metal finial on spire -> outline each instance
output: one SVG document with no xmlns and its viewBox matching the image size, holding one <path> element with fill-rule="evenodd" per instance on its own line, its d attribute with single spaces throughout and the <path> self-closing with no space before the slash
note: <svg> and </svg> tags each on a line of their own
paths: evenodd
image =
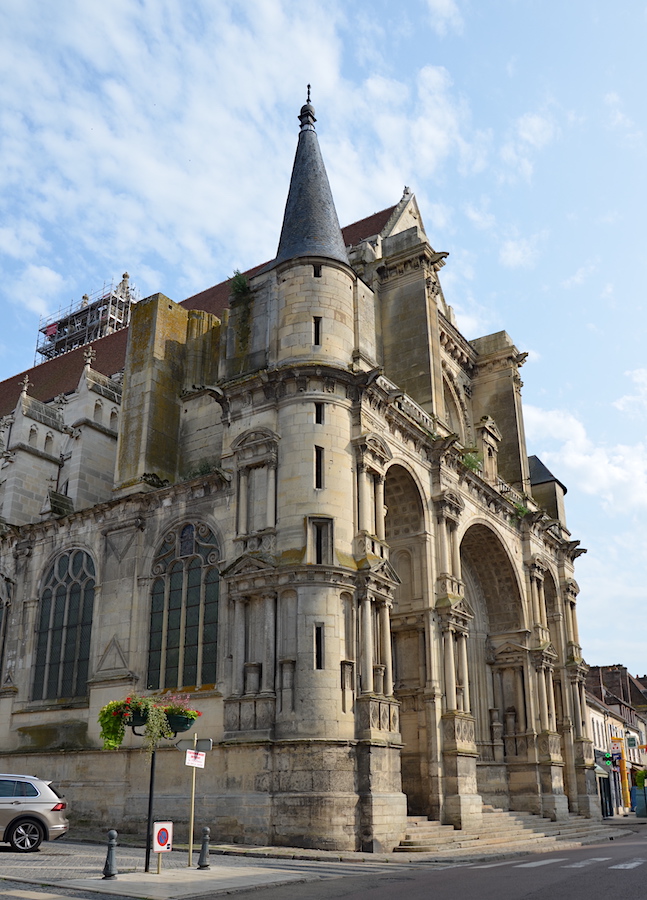
<svg viewBox="0 0 647 900">
<path fill-rule="evenodd" d="M 315 110 L 310 101 L 310 95 L 311 85 L 307 84 L 307 100 L 306 104 L 302 106 L 298 117 L 301 123 L 301 132 L 308 130 L 309 131 L 314 131 L 314 124 L 316 121 L 315 114 Z"/>
</svg>

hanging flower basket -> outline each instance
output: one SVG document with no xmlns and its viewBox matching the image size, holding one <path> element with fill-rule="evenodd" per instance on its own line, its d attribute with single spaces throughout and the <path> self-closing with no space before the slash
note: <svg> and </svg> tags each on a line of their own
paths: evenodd
<svg viewBox="0 0 647 900">
<path fill-rule="evenodd" d="M 100 710 L 98 720 L 101 727 L 101 738 L 103 742 L 103 749 L 119 749 L 124 739 L 126 727 L 143 728 L 144 749 L 153 751 L 162 739 L 171 739 L 178 732 L 187 731 L 195 720 L 202 713 L 189 707 L 189 695 L 169 695 L 165 697 L 145 697 L 133 694 L 123 700 L 111 701 Z"/>
<path fill-rule="evenodd" d="M 171 714 L 167 713 L 167 719 L 170 730 L 174 733 L 178 733 L 188 731 L 191 727 L 194 721 L 195 720 L 184 715 Z"/>
</svg>

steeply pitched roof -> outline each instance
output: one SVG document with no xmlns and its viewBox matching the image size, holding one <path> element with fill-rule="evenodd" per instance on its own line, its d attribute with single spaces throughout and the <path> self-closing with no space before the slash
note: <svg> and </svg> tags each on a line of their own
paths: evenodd
<svg viewBox="0 0 647 900">
<path fill-rule="evenodd" d="M 298 257 L 313 255 L 334 259 L 348 264 L 348 258 L 314 124 L 314 107 L 308 102 L 301 109 L 299 117 L 301 125 L 277 253 L 273 265 Z"/>
<path fill-rule="evenodd" d="M 529 466 L 530 480 L 531 485 L 538 485 L 546 483 L 555 482 L 560 485 L 566 494 L 568 489 L 553 475 L 536 455 L 528 456 Z"/>
<path fill-rule="evenodd" d="M 0 417 L 13 412 L 18 400 L 25 374 L 29 375 L 30 382 L 29 395 L 45 402 L 61 394 L 75 390 L 85 363 L 83 346 L 20 373 L 0 383 Z M 91 343 L 97 355 L 92 368 L 110 377 L 124 368 L 128 330 L 126 328 Z M 230 294 L 230 278 L 182 301 L 181 305 L 189 309 L 200 309 L 220 317 L 228 306 Z M 363 239 L 381 233 L 396 206 L 392 206 L 348 226 L 342 230 L 343 240 L 346 246 L 351 246 Z M 264 263 L 247 270 L 244 274 L 250 277 L 256 274 L 268 264 Z"/>
</svg>

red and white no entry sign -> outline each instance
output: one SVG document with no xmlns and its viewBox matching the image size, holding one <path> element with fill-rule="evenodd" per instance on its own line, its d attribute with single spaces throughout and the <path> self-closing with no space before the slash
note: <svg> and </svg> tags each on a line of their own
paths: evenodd
<svg viewBox="0 0 647 900">
<path fill-rule="evenodd" d="M 153 850 L 156 852 L 167 852 L 172 850 L 173 822 L 155 822 L 153 828 Z"/>
</svg>

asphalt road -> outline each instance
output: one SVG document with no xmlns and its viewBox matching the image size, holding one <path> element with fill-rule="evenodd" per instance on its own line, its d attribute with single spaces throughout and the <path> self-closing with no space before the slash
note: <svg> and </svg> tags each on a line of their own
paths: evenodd
<svg viewBox="0 0 647 900">
<path fill-rule="evenodd" d="M 647 900 L 647 836 L 637 835 L 573 850 L 533 855 L 506 861 L 483 862 L 442 869 L 418 868 L 386 874 L 342 877 L 318 882 L 236 894 L 236 900 L 355 900 L 616 900 L 623 897 L 632 900 Z"/>
</svg>

